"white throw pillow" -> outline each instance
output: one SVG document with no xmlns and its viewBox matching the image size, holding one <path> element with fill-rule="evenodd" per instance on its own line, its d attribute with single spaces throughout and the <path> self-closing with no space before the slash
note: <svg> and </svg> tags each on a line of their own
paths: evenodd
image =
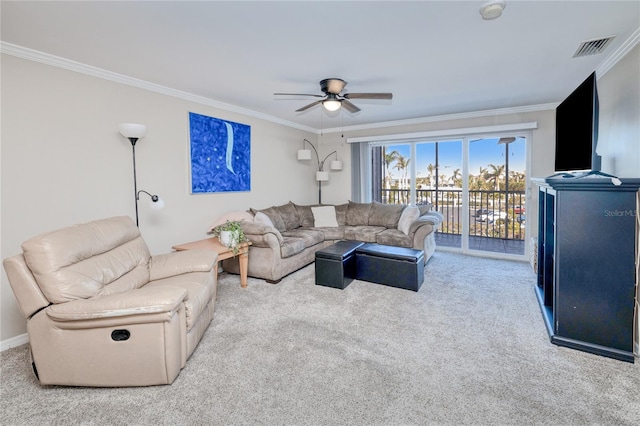
<svg viewBox="0 0 640 426">
<path fill-rule="evenodd" d="M 312 213 L 314 217 L 314 227 L 339 227 L 336 216 L 335 206 L 321 206 L 319 207 L 311 207 Z"/>
<path fill-rule="evenodd" d="M 255 217 L 254 215 L 254 220 L 262 223 L 268 226 L 273 227 L 274 227 L 274 225 L 270 218 L 265 214 L 261 212 L 256 212 Z"/>
<path fill-rule="evenodd" d="M 399 220 L 398 225 L 398 230 L 402 231 L 404 234 L 408 235 L 411 224 L 417 220 L 420 214 L 419 208 L 414 206 L 407 206 L 403 211 Z"/>
</svg>

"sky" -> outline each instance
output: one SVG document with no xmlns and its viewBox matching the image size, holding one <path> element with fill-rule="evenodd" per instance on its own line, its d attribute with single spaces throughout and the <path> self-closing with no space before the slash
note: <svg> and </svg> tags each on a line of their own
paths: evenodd
<svg viewBox="0 0 640 426">
<path fill-rule="evenodd" d="M 469 155 L 470 166 L 469 173 L 478 176 L 480 167 L 487 168 L 489 164 L 500 165 L 505 164 L 505 144 L 498 144 L 498 138 L 487 138 L 470 142 Z M 440 172 L 450 177 L 455 169 L 462 171 L 462 140 L 452 140 L 438 143 L 438 153 L 440 168 Z M 416 149 L 417 161 L 417 177 L 428 176 L 427 166 L 431 164 L 435 165 L 435 143 L 431 142 L 417 143 Z M 525 139 L 519 137 L 514 142 L 509 144 L 509 170 L 525 173 Z M 406 143 L 397 145 L 387 145 L 386 153 L 396 150 L 404 157 L 410 158 L 410 145 Z M 401 175 L 395 167 L 392 171 L 393 178 L 397 178 Z"/>
</svg>

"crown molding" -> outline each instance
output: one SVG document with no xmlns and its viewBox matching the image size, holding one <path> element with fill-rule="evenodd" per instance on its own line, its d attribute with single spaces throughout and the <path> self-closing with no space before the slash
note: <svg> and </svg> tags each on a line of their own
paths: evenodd
<svg viewBox="0 0 640 426">
<path fill-rule="evenodd" d="M 631 36 L 624 41 L 621 46 L 602 62 L 600 66 L 596 70 L 596 74 L 598 79 L 604 75 L 612 68 L 631 50 L 640 42 L 640 27 L 633 32 Z"/>
<path fill-rule="evenodd" d="M 256 118 L 312 133 L 318 133 L 317 129 L 305 126 L 269 115 L 182 91 L 151 83 L 146 81 L 67 59 L 6 42 L 0 41 L 0 53 L 17 57 L 23 59 L 33 61 L 102 79 L 138 88 L 184 100 Z"/>
<path fill-rule="evenodd" d="M 559 103 L 550 103 L 535 105 L 507 108 L 459 113 L 441 115 L 411 119 L 382 122 L 370 124 L 327 129 L 323 130 L 322 133 L 332 133 L 348 131 L 366 130 L 377 128 L 384 128 L 398 126 L 411 125 L 454 120 L 459 120 L 491 116 L 523 113 L 552 110 L 556 108 Z"/>
</svg>

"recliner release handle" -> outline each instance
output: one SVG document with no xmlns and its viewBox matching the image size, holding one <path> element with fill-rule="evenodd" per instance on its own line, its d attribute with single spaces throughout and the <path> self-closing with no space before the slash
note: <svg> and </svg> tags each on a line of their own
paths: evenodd
<svg viewBox="0 0 640 426">
<path fill-rule="evenodd" d="M 112 330 L 111 336 L 112 340 L 117 341 L 124 341 L 128 340 L 130 336 L 130 332 L 128 330 L 124 329 L 118 329 L 113 331 Z"/>
</svg>

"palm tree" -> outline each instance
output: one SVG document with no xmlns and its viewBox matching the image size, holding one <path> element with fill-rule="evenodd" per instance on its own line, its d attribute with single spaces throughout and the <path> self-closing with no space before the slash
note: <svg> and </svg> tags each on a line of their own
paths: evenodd
<svg viewBox="0 0 640 426">
<path fill-rule="evenodd" d="M 391 182 L 392 178 L 391 173 L 391 164 L 397 160 L 398 156 L 400 156 L 399 151 L 394 150 L 389 153 L 384 153 L 384 163 L 386 175 L 385 178 L 385 186 L 386 191 L 391 189 Z"/>
<path fill-rule="evenodd" d="M 461 188 L 462 186 L 461 170 L 458 168 L 453 171 L 452 180 L 455 187 Z"/>
<path fill-rule="evenodd" d="M 432 181 L 432 177 L 436 169 L 436 168 L 432 163 L 428 164 L 427 168 L 429 183 L 430 188 L 434 187 L 433 186 Z"/>
<path fill-rule="evenodd" d="M 402 176 L 399 183 L 399 189 L 404 189 L 408 186 L 407 177 L 407 172 L 410 161 L 410 159 L 398 154 L 396 159 L 396 163 L 394 167 L 400 172 L 402 172 Z M 403 200 L 404 203 L 406 203 L 406 199 Z M 402 197 L 404 198 L 404 193 Z"/>
<path fill-rule="evenodd" d="M 509 170 L 509 185 L 510 191 L 523 191 L 525 188 L 525 174 L 521 172 Z"/>
<path fill-rule="evenodd" d="M 494 190 L 500 191 L 500 179 L 504 173 L 505 169 L 504 165 L 497 166 L 489 163 L 488 167 L 492 170 L 486 173 L 486 177 L 488 181 L 493 182 Z"/>
</svg>

